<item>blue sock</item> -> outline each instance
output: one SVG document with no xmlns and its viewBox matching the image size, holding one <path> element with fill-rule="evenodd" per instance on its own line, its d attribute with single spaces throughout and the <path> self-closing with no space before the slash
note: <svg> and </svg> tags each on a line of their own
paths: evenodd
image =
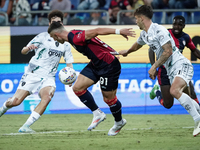
<svg viewBox="0 0 200 150">
<path fill-rule="evenodd" d="M 92 111 L 96 110 L 97 108 L 98 110 L 98 107 L 94 100 L 94 99 L 90 92 L 87 90 L 86 93 L 82 94 L 84 95 L 78 96 L 81 101 L 82 102 Z"/>
<path fill-rule="evenodd" d="M 110 106 L 110 111 L 111 111 L 113 116 L 114 116 L 116 122 L 123 120 L 122 119 L 122 113 L 121 108 L 122 106 L 120 101 L 118 99 L 117 102 L 113 105 Z"/>
<path fill-rule="evenodd" d="M 156 96 L 160 104 L 163 105 L 163 100 L 162 95 L 160 90 L 157 90 L 156 92 Z"/>
</svg>

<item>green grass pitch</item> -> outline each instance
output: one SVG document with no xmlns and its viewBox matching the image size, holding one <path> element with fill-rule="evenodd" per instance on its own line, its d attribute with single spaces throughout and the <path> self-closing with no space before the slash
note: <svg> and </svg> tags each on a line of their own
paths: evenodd
<svg viewBox="0 0 200 150">
<path fill-rule="evenodd" d="M 107 134 L 109 129 L 113 126 L 114 122 L 112 115 L 108 114 L 106 120 L 99 124 L 97 128 L 92 131 L 87 131 L 87 128 L 90 124 L 92 120 L 92 114 L 51 114 L 47 115 L 44 115 L 34 124 L 30 127 L 37 132 L 33 134 L 22 134 L 18 133 L 18 129 L 24 124 L 29 115 L 3 115 L 0 119 L 0 150 L 200 150 L 199 140 L 200 142 L 200 135 L 196 137 L 192 135 L 194 123 L 190 115 L 122 115 L 128 121 L 125 127 L 121 130 L 117 136 L 108 136 Z"/>
</svg>

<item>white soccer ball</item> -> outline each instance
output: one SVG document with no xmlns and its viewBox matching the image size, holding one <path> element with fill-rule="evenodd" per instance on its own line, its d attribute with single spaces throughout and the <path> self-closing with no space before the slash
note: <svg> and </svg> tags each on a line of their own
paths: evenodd
<svg viewBox="0 0 200 150">
<path fill-rule="evenodd" d="M 73 83 L 76 79 L 76 71 L 72 68 L 69 67 L 65 67 L 59 71 L 59 79 L 63 84 L 68 85 Z"/>
</svg>

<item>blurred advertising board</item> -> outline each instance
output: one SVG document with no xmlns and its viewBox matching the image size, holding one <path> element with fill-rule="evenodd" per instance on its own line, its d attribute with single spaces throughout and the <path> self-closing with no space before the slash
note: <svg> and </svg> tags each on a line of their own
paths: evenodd
<svg viewBox="0 0 200 150">
<path fill-rule="evenodd" d="M 169 110 L 162 107 L 158 102 L 157 97 L 153 100 L 149 99 L 149 94 L 153 86 L 157 84 L 157 80 L 152 80 L 149 78 L 148 71 L 150 68 L 150 64 L 146 63 L 134 63 L 136 64 L 128 63 L 124 63 L 122 66 L 122 71 L 119 80 L 117 95 L 118 99 L 121 101 L 123 108 L 123 113 L 138 114 L 183 114 L 187 113 L 182 107 L 176 99 L 175 99 L 173 107 Z M 73 93 L 72 88 L 61 83 L 58 78 L 58 72 L 56 75 L 56 92 L 45 113 L 79 113 L 83 112 L 90 113 L 90 112 L 80 101 L 77 96 Z M 12 97 L 16 90 L 27 64 L 0 64 L 0 106 L 10 97 Z M 8 113 L 30 113 L 39 102 L 40 100 L 38 93 L 36 93 L 26 98 L 22 104 L 9 110 Z M 104 101 L 99 87 L 99 82 L 88 89 L 94 97 L 95 100 L 99 107 L 109 112 L 109 108 Z M 193 81 L 196 93 L 200 100 L 200 64 L 193 64 L 194 68 L 194 74 Z M 74 63 L 74 68 L 77 72 L 77 75 L 83 69 L 86 64 L 78 64 Z M 58 70 L 62 69 L 66 64 L 60 64 Z"/>
</svg>

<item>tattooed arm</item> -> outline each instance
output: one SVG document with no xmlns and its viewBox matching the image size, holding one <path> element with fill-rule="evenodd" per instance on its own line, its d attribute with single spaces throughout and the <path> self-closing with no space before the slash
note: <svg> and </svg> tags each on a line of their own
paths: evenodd
<svg viewBox="0 0 200 150">
<path fill-rule="evenodd" d="M 154 67 L 157 68 L 159 67 L 166 62 L 168 58 L 172 55 L 172 46 L 170 41 L 167 42 L 167 43 L 162 46 L 162 47 L 164 50 L 162 54 L 158 60 L 154 63 Z"/>
<path fill-rule="evenodd" d="M 154 80 L 155 79 L 156 69 L 166 62 L 168 58 L 172 55 L 172 46 L 170 41 L 167 42 L 167 43 L 162 46 L 162 47 L 164 50 L 162 54 L 158 60 L 154 63 L 148 72 L 149 72 L 149 74 L 150 78 Z"/>
</svg>

